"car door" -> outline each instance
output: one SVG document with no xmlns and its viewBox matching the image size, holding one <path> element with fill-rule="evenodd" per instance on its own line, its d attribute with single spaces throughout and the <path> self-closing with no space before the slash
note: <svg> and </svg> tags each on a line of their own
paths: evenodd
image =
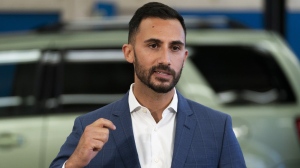
<svg viewBox="0 0 300 168">
<path fill-rule="evenodd" d="M 48 105 L 47 118 L 47 138 L 45 150 L 45 163 L 44 167 L 48 167 L 58 153 L 61 146 L 71 132 L 74 121 L 77 116 L 97 109 L 105 105 L 121 98 L 129 89 L 131 83 L 133 83 L 133 66 L 125 61 L 123 54 L 121 49 L 115 49 L 105 48 L 103 49 L 69 49 L 59 52 L 60 58 L 61 58 L 60 63 L 56 63 L 56 75 L 55 88 L 58 94 L 48 98 L 46 101 Z"/>
<path fill-rule="evenodd" d="M 42 143 L 41 139 L 43 135 L 42 128 L 43 130 L 43 118 L 40 114 L 40 112 L 37 107 L 38 85 L 36 81 L 38 77 L 37 70 L 41 53 L 39 50 L 14 50 L 10 51 L 0 51 L 0 167 L 7 167 L 11 168 L 28 167 L 35 168 L 39 167 L 40 152 Z"/>
</svg>

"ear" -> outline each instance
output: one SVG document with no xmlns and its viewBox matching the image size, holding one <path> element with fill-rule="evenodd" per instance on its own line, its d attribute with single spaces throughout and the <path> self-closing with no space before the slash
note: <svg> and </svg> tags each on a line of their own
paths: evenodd
<svg viewBox="0 0 300 168">
<path fill-rule="evenodd" d="M 125 58 L 127 61 L 127 62 L 132 63 L 134 62 L 134 53 L 133 46 L 130 44 L 124 44 L 122 48 L 123 53 Z"/>
<path fill-rule="evenodd" d="M 183 65 L 183 67 L 188 56 L 188 52 L 189 53 L 187 49 L 186 49 L 184 54 L 184 58 Z"/>
</svg>

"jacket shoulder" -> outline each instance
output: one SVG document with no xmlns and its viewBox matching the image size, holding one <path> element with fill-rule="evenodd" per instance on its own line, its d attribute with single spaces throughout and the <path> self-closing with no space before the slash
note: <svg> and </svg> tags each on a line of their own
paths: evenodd
<svg viewBox="0 0 300 168">
<path fill-rule="evenodd" d="M 119 100 L 104 106 L 95 110 L 79 116 L 75 119 L 81 121 L 83 125 L 88 125 L 100 118 L 104 118 L 110 120 L 111 117 L 114 111 L 119 111 L 121 108 L 123 112 L 128 111 L 129 111 L 128 100 L 125 95 L 122 99 Z"/>
<path fill-rule="evenodd" d="M 206 117 L 212 119 L 218 119 L 225 120 L 229 117 L 231 118 L 229 114 L 222 112 L 212 108 L 206 106 L 194 101 L 187 99 L 186 99 L 189 106 L 195 115 L 195 116 L 200 117 Z"/>
</svg>

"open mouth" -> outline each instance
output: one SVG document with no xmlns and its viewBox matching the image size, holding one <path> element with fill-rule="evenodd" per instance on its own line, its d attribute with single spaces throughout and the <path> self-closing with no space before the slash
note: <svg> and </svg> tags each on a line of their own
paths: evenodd
<svg viewBox="0 0 300 168">
<path fill-rule="evenodd" d="M 166 71 L 162 71 L 158 70 L 159 71 L 153 71 L 156 73 L 162 75 L 171 75 L 171 73 Z"/>
</svg>

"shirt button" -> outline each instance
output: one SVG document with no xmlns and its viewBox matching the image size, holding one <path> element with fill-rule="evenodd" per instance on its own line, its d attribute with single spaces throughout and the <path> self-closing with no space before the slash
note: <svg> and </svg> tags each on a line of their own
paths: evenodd
<svg viewBox="0 0 300 168">
<path fill-rule="evenodd" d="M 156 158 L 153 160 L 157 163 L 160 161 L 158 160 L 160 159 Z"/>
<path fill-rule="evenodd" d="M 147 111 L 144 107 L 142 111 L 145 113 L 147 113 Z"/>
<path fill-rule="evenodd" d="M 158 129 L 156 128 L 154 128 L 155 133 Z"/>
</svg>

